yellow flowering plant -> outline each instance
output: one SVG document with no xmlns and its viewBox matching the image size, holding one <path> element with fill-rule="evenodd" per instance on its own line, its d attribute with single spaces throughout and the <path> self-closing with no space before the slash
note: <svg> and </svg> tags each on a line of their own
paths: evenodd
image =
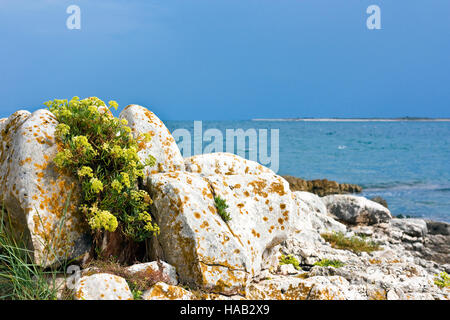
<svg viewBox="0 0 450 320">
<path fill-rule="evenodd" d="M 118 105 L 116 101 L 110 101 L 108 106 L 100 99 L 93 97 L 81 100 L 77 96 L 69 100 L 57 99 L 44 103 L 59 121 L 55 133 L 63 149 L 54 157 L 54 162 L 57 167 L 67 170 L 79 181 L 82 191 L 80 211 L 84 214 L 87 222 L 93 231 L 103 231 L 114 232 L 119 228 L 126 236 L 136 241 L 141 241 L 159 232 L 158 226 L 153 222 L 150 212 L 151 199 L 147 192 L 139 188 L 142 182 L 144 166 L 155 166 L 155 157 L 150 157 L 141 161 L 137 154 L 139 143 L 149 140 L 149 134 L 143 134 L 135 140 L 126 120 L 120 120 L 112 115 L 110 108 L 117 109 Z"/>
</svg>

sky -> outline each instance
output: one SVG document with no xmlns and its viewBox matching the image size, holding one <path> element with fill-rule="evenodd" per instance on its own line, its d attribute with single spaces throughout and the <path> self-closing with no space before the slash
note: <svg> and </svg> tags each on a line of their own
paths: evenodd
<svg viewBox="0 0 450 320">
<path fill-rule="evenodd" d="M 0 117 L 6 117 L 20 109 L 33 111 L 43 107 L 42 103 L 51 99 L 96 96 L 105 101 L 116 100 L 122 108 L 129 104 L 144 105 L 164 120 L 240 120 L 256 118 L 325 117 L 450 117 L 450 0 L 162 0 L 158 1 L 148 0 L 0 0 Z M 369 30 L 365 24 L 369 16 L 366 11 L 370 5 L 379 5 L 381 12 L 381 30 Z M 70 15 L 66 11 L 71 4 L 79 6 L 81 14 L 81 29 L 67 29 L 66 22 Z"/>
</svg>

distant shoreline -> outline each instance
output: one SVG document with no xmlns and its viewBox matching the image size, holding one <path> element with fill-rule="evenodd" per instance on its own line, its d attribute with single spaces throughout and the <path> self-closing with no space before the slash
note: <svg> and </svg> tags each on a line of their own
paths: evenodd
<svg viewBox="0 0 450 320">
<path fill-rule="evenodd" d="M 293 122 L 297 121 L 310 122 L 406 122 L 404 121 L 413 122 L 450 122 L 450 118 L 421 118 L 406 117 L 402 118 L 259 118 L 251 119 L 251 121 L 289 121 Z"/>
</svg>

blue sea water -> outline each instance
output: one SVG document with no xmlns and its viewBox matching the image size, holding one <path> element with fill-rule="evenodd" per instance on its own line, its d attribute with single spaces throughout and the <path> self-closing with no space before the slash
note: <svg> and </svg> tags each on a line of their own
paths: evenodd
<svg viewBox="0 0 450 320">
<path fill-rule="evenodd" d="M 225 137 L 225 129 L 279 129 L 279 167 L 278 174 L 297 176 L 306 179 L 321 179 L 325 178 L 343 183 L 352 183 L 361 185 L 364 190 L 362 195 L 368 197 L 381 196 L 387 200 L 391 212 L 395 215 L 401 214 L 450 222 L 450 122 L 417 122 L 409 121 L 387 122 L 315 122 L 293 121 L 202 121 L 203 132 L 209 128 L 220 129 Z M 166 121 L 167 126 L 171 132 L 179 128 L 187 129 L 193 134 L 193 121 Z"/>
</svg>

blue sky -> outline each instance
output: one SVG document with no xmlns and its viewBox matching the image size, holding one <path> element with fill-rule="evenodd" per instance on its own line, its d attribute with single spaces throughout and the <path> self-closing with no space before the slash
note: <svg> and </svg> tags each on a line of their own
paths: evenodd
<svg viewBox="0 0 450 320">
<path fill-rule="evenodd" d="M 6 117 L 18 109 L 37 110 L 43 101 L 58 98 L 97 96 L 104 100 L 116 99 L 122 107 L 132 103 L 143 104 L 164 120 L 200 120 L 245 119 L 264 117 L 384 117 L 410 116 L 450 117 L 450 2 L 446 0 L 228 0 L 90 0 L 78 1 L 0 0 L 0 116 Z M 372 4 L 380 5 L 382 30 L 366 29 L 367 7 Z M 66 29 L 67 8 L 72 3 L 81 8 L 81 30 Z"/>
</svg>

